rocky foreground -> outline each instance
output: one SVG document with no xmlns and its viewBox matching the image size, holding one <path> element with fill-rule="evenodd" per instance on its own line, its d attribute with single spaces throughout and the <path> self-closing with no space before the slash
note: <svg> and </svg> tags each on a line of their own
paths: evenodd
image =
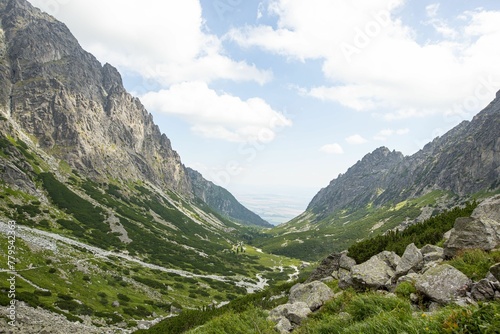
<svg viewBox="0 0 500 334">
<path fill-rule="evenodd" d="M 408 245 L 402 257 L 393 252 L 385 251 L 374 256 L 364 263 L 358 264 L 344 252 L 332 254 L 325 259 L 304 284 L 296 284 L 290 291 L 288 303 L 277 307 L 270 312 L 269 319 L 276 323 L 276 329 L 281 333 L 289 333 L 299 326 L 309 314 L 318 310 L 326 302 L 337 297 L 324 282 L 337 279 L 341 289 L 353 288 L 359 291 L 374 290 L 390 295 L 402 282 L 408 282 L 415 286 L 418 294 L 411 294 L 410 298 L 417 310 L 422 297 L 429 301 L 427 311 L 431 312 L 441 306 L 453 303 L 462 306 L 483 301 L 500 300 L 500 263 L 493 265 L 487 276 L 477 282 L 473 281 L 461 272 L 443 261 L 467 249 L 479 249 L 487 251 L 500 248 L 500 196 L 496 196 L 481 203 L 474 211 L 470 218 L 458 218 L 453 229 L 447 233 L 444 248 L 428 244 L 420 249 L 413 244 Z"/>
</svg>

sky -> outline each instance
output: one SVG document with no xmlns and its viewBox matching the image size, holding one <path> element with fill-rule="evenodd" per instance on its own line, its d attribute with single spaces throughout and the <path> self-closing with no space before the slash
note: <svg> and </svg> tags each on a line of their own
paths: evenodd
<svg viewBox="0 0 500 334">
<path fill-rule="evenodd" d="M 94 54 L 101 63 L 109 63 L 118 68 L 128 91 L 140 98 L 160 128 L 171 140 L 173 148 L 179 153 L 184 164 L 199 171 L 208 179 L 232 192 L 241 202 L 273 223 L 283 222 L 301 213 L 316 193 L 368 153 L 381 146 L 410 155 L 464 120 L 469 120 L 491 101 L 500 87 L 500 2 L 494 0 L 224 0 L 28 0 L 34 5 L 65 23 L 86 50 Z"/>
</svg>

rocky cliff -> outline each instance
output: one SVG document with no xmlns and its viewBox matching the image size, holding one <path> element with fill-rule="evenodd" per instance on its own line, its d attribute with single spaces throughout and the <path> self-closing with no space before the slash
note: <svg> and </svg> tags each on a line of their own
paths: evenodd
<svg viewBox="0 0 500 334">
<path fill-rule="evenodd" d="M 111 179 L 123 182 L 136 181 L 147 181 L 160 188 L 171 190 L 188 199 L 194 199 L 197 195 L 209 200 L 208 205 L 230 218 L 246 224 L 265 224 L 261 218 L 250 212 L 234 199 L 227 201 L 228 192 L 220 189 L 209 196 L 193 189 L 193 185 L 209 182 L 197 176 L 192 180 L 166 135 L 162 133 L 140 101 L 125 90 L 121 76 L 115 68 L 108 64 L 102 65 L 94 56 L 83 50 L 65 25 L 37 9 L 24 0 L 1 0 L 0 5 L 0 114 L 7 122 L 0 122 L 0 131 L 13 137 L 24 136 L 23 140 L 33 147 L 41 149 L 49 156 L 65 162 L 73 169 L 95 181 L 104 182 Z M 219 200 L 215 196 L 219 194 L 226 197 L 219 202 L 224 202 L 224 208 L 217 204 Z M 234 218 L 230 215 L 234 212 L 238 212 Z M 246 217 L 255 222 L 246 222 Z"/>
<path fill-rule="evenodd" d="M 412 156 L 407 156 L 383 147 L 377 149 L 360 160 L 344 174 L 335 179 L 315 196 L 309 205 L 307 210 L 324 217 L 338 210 L 345 209 L 356 210 L 372 203 L 378 206 L 390 203 L 394 203 L 424 195 L 434 190 L 445 190 L 461 196 L 465 196 L 484 190 L 493 190 L 500 187 L 500 98 L 498 97 L 470 121 L 464 121 L 444 135 L 434 140 Z"/>
<path fill-rule="evenodd" d="M 190 183 L 178 155 L 172 148 L 169 140 L 154 123 L 152 117 L 137 99 L 128 94 L 123 87 L 120 74 L 109 64 L 102 66 L 96 58 L 83 50 L 64 24 L 34 8 L 28 2 L 21 0 L 1 1 L 0 14 L 2 19 L 0 45 L 2 87 L 0 99 L 3 114 L 17 124 L 41 148 L 55 157 L 64 160 L 73 168 L 95 178 L 115 178 L 125 180 L 147 180 L 158 186 L 174 190 L 186 196 L 191 196 Z"/>
</svg>

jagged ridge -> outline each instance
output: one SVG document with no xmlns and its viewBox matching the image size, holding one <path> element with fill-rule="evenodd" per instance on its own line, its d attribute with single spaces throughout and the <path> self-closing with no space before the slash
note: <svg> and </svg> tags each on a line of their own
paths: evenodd
<svg viewBox="0 0 500 334">
<path fill-rule="evenodd" d="M 389 203 L 394 203 L 424 195 L 434 190 L 446 190 L 463 197 L 480 191 L 497 189 L 500 185 L 500 92 L 496 99 L 470 121 L 464 121 L 444 135 L 435 139 L 412 156 L 405 156 L 401 153 L 382 147 L 367 155 L 344 174 L 333 180 L 314 197 L 307 209 L 323 218 L 338 210 L 347 209 L 354 211 L 372 203 L 379 206 Z"/>
</svg>

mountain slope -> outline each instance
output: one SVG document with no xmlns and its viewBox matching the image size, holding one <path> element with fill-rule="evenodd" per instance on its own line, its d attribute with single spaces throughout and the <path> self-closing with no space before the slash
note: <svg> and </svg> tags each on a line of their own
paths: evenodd
<svg viewBox="0 0 500 334">
<path fill-rule="evenodd" d="M 407 156 L 384 147 L 379 148 L 370 153 L 316 194 L 303 214 L 269 232 L 273 238 L 263 238 L 256 243 L 266 251 L 293 256 L 307 260 L 315 260 L 334 251 L 340 251 L 348 248 L 352 243 L 370 236 L 382 233 L 390 229 L 400 228 L 425 219 L 449 207 L 462 204 L 473 196 L 497 192 L 500 188 L 500 91 L 494 100 L 470 121 L 464 121 L 444 135 L 435 139 L 412 156 Z"/>
<path fill-rule="evenodd" d="M 212 208 L 229 219 L 233 219 L 244 224 L 248 224 L 265 227 L 272 227 L 272 225 L 253 212 L 249 210 L 239 203 L 234 196 L 225 189 L 208 181 L 198 172 L 190 168 L 186 168 L 188 175 L 192 183 L 192 187 L 194 194 Z"/>
<path fill-rule="evenodd" d="M 435 189 L 450 191 L 460 196 L 467 195 L 487 189 L 496 189 L 500 184 L 500 91 L 496 99 L 470 121 L 464 121 L 444 135 L 434 140 L 412 156 L 404 157 L 400 152 L 391 152 L 386 148 L 380 148 L 367 155 L 352 167 L 347 172 L 331 182 L 329 186 L 321 190 L 313 199 L 306 210 L 328 215 L 340 209 L 358 209 L 372 202 L 376 205 L 382 205 L 424 195 Z"/>
</svg>

